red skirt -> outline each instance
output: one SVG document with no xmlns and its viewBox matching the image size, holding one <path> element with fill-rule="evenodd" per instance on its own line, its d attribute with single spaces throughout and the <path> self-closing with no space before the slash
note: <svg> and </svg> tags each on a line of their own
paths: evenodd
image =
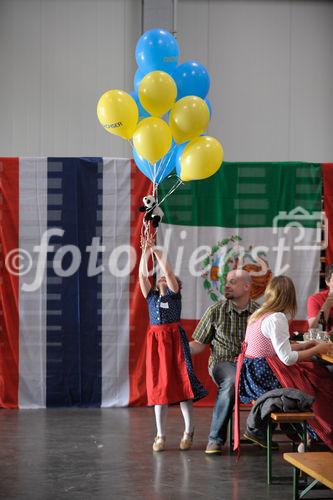
<svg viewBox="0 0 333 500">
<path fill-rule="evenodd" d="M 316 398 L 312 405 L 312 409 L 315 415 L 315 419 L 309 422 L 311 426 L 317 434 L 332 451 L 333 449 L 333 378 L 329 371 L 318 361 L 313 362 L 309 360 L 296 363 L 290 366 L 284 365 L 277 356 L 267 358 L 267 362 L 282 386 L 285 387 L 294 387 Z"/>
<path fill-rule="evenodd" d="M 194 395 L 187 370 L 185 360 L 178 323 L 169 323 L 158 325 L 150 325 L 147 332 L 146 369 L 146 385 L 147 389 L 148 405 L 156 405 L 177 403 L 186 400 L 193 399 Z"/>
</svg>

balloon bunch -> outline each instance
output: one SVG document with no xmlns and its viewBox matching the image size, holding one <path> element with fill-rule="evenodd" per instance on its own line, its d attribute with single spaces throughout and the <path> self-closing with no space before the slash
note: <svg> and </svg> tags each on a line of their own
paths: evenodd
<svg viewBox="0 0 333 500">
<path fill-rule="evenodd" d="M 172 192 L 183 182 L 204 179 L 214 174 L 220 167 L 223 161 L 223 147 L 217 139 L 203 134 L 208 126 L 211 114 L 211 105 L 207 97 L 210 85 L 210 78 L 206 68 L 197 61 L 188 61 L 178 65 L 179 51 L 177 40 L 167 31 L 160 29 L 153 29 L 144 33 L 137 42 L 135 55 L 138 66 L 134 79 L 134 91 L 129 94 L 120 90 L 110 90 L 104 93 L 98 101 L 97 112 L 100 123 L 109 132 L 131 141 L 136 166 L 153 182 L 153 194 L 157 199 L 157 185 L 175 170 L 178 180 L 168 194 Z"/>
</svg>

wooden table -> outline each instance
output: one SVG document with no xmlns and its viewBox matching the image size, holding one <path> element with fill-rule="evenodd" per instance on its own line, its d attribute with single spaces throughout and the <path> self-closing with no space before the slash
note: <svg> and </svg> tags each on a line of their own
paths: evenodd
<svg viewBox="0 0 333 500">
<path fill-rule="evenodd" d="M 321 354 L 319 357 L 324 360 L 328 362 L 333 364 L 333 354 L 331 355 L 325 354 Z"/>
<path fill-rule="evenodd" d="M 321 483 L 330 489 L 333 489 L 333 452 L 307 452 L 305 453 L 284 453 L 283 458 L 293 466 L 293 499 L 297 500 L 301 498 L 319 482 Z M 303 471 L 315 480 L 310 484 L 301 492 L 299 490 L 299 471 Z"/>
</svg>

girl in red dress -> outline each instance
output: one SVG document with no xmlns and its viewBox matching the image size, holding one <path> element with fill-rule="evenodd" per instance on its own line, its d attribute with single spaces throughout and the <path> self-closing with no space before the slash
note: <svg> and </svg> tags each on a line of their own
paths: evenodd
<svg viewBox="0 0 333 500">
<path fill-rule="evenodd" d="M 181 282 L 174 274 L 169 263 L 164 259 L 161 251 L 153 245 L 152 239 L 142 241 L 143 251 L 139 271 L 140 288 L 147 301 L 149 311 L 150 323 L 147 333 L 146 366 L 146 381 L 148 401 L 148 405 L 154 405 L 157 433 L 153 445 L 153 451 L 163 451 L 165 447 L 166 421 L 168 404 L 180 403 L 180 408 L 184 419 L 185 429 L 179 445 L 181 450 L 187 450 L 191 448 L 193 440 L 193 415 L 192 402 L 200 399 L 208 394 L 195 375 L 193 369 L 188 341 L 185 333 L 179 322 L 181 313 Z M 155 256 L 163 274 L 158 280 L 154 290 L 148 277 L 148 260 L 152 254 Z"/>
</svg>

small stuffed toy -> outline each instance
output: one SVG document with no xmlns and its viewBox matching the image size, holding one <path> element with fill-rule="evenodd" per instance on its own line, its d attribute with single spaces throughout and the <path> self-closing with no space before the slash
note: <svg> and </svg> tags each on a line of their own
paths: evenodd
<svg viewBox="0 0 333 500">
<path fill-rule="evenodd" d="M 153 228 L 157 228 L 164 214 L 162 210 L 157 204 L 154 196 L 152 195 L 148 195 L 144 197 L 143 198 L 143 206 L 139 207 L 139 211 L 142 212 L 146 212 L 146 216 L 145 214 L 144 219 L 146 221 L 152 221 Z"/>
</svg>

